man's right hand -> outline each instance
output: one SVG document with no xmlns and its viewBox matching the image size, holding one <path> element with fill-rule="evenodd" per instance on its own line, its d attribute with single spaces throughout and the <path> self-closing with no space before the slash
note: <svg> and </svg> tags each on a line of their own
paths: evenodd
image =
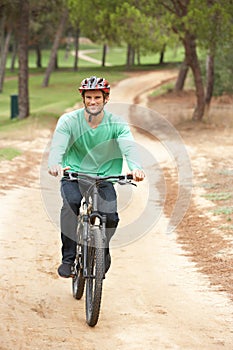
<svg viewBox="0 0 233 350">
<path fill-rule="evenodd" d="M 53 165 L 55 166 L 51 166 L 48 170 L 48 173 L 53 176 L 57 177 L 58 176 L 62 177 L 63 176 L 63 172 L 66 170 L 68 170 L 71 168 L 69 167 L 62 168 L 62 166 L 60 165 Z"/>
</svg>

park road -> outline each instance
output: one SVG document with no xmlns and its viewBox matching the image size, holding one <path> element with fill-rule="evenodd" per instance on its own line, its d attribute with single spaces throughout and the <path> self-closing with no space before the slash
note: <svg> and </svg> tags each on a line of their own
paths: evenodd
<svg viewBox="0 0 233 350">
<path fill-rule="evenodd" d="M 226 295 L 210 288 L 207 277 L 199 273 L 176 242 L 176 233 L 166 234 L 167 219 L 162 213 L 153 227 L 140 238 L 129 244 L 115 246 L 112 250 L 113 263 L 104 283 L 104 291 L 99 322 L 95 328 L 89 328 L 85 322 L 84 300 L 76 301 L 71 294 L 71 281 L 58 278 L 56 270 L 60 262 L 60 250 L 59 229 L 47 214 L 46 204 L 42 198 L 44 193 L 50 189 L 44 185 L 45 174 L 41 169 L 41 165 L 37 165 L 38 179 L 31 178 L 31 187 L 25 187 L 20 183 L 16 188 L 1 192 L 0 230 L 1 290 L 0 311 L 1 317 L 0 332 L 0 350 L 69 350 L 73 349 L 92 350 L 132 350 L 159 350 L 170 349 L 193 350 L 231 350 L 233 346 L 233 307 Z M 138 74 L 117 84 L 112 90 L 112 103 L 119 105 L 132 103 L 135 97 L 165 80 L 174 77 L 175 72 L 163 71 Z M 146 194 L 148 179 L 135 189 L 135 197 L 121 213 L 121 226 L 139 214 L 145 204 L 142 199 Z M 158 154 L 158 163 L 167 167 L 172 166 L 157 141 L 147 137 L 133 128 L 134 136 L 137 142 L 152 155 Z M 46 156 L 45 149 L 49 139 L 49 132 L 39 133 L 30 143 L 31 151 L 38 157 Z M 148 163 L 146 171 L 149 175 L 154 164 Z M 5 163 L 5 167 L 10 171 L 13 165 Z M 25 142 L 21 146 L 28 147 Z"/>
</svg>

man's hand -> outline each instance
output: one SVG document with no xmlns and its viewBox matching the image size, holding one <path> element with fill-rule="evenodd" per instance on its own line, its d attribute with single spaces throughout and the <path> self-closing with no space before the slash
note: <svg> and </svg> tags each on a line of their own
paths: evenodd
<svg viewBox="0 0 233 350">
<path fill-rule="evenodd" d="M 69 167 L 62 168 L 62 166 L 60 165 L 53 165 L 55 166 L 51 166 L 48 170 L 49 174 L 56 177 L 58 176 L 62 177 L 60 176 L 63 176 L 63 172 L 66 170 L 68 170 L 71 168 Z"/>
<path fill-rule="evenodd" d="M 145 176 L 145 174 L 143 170 L 141 169 L 135 169 L 128 174 L 131 174 L 133 176 L 133 180 L 137 182 L 144 180 Z"/>
</svg>

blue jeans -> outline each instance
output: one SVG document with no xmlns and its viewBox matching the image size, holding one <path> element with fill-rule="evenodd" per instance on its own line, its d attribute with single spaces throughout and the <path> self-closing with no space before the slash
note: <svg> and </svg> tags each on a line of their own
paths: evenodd
<svg viewBox="0 0 233 350">
<path fill-rule="evenodd" d="M 62 247 L 62 263 L 73 263 L 76 256 L 76 241 L 77 223 L 77 219 L 84 191 L 87 190 L 88 185 L 83 184 L 79 181 L 70 181 L 62 178 L 61 185 L 61 194 L 63 201 L 60 218 Z M 101 214 L 105 214 L 107 218 L 106 227 L 107 244 L 106 247 L 108 248 L 110 239 L 111 239 L 115 232 L 119 221 L 117 210 L 117 199 L 115 189 L 111 182 L 104 181 L 100 183 L 98 190 L 99 195 L 98 198 L 98 207 Z"/>
</svg>

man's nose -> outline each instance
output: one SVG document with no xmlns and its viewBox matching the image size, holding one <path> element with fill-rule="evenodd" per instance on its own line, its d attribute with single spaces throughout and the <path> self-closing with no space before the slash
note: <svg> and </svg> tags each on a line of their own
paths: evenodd
<svg viewBox="0 0 233 350">
<path fill-rule="evenodd" d="M 93 97 L 92 96 L 91 101 L 92 104 L 96 102 L 95 98 Z"/>
</svg>

